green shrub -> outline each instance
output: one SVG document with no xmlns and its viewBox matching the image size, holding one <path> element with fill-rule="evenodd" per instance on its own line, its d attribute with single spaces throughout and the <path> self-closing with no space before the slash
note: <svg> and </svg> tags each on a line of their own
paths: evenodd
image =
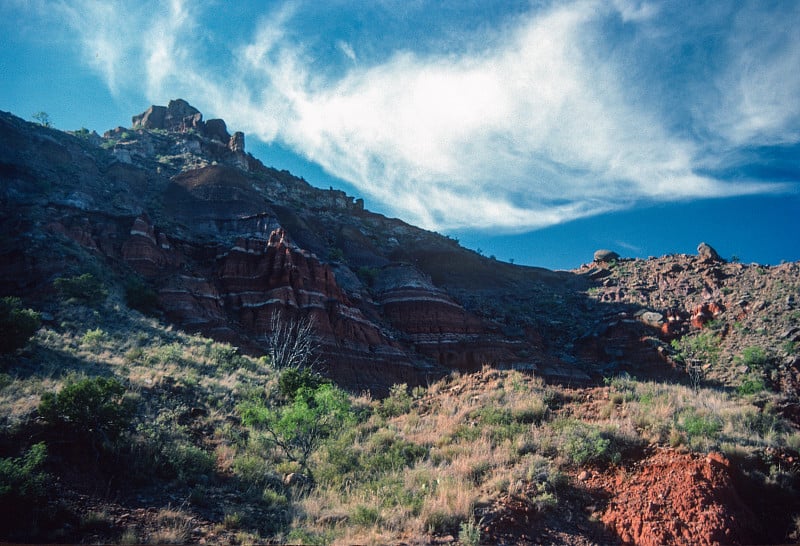
<svg viewBox="0 0 800 546">
<path fill-rule="evenodd" d="M 716 438 L 722 428 L 722 423 L 719 418 L 709 415 L 698 413 L 695 409 L 691 408 L 682 412 L 678 415 L 677 424 L 678 429 L 686 433 L 687 438 L 690 442 L 697 438 L 712 439 Z"/>
<path fill-rule="evenodd" d="M 0 523 L 0 536 L 6 538 L 22 531 L 24 525 L 32 525 L 41 511 L 45 506 L 49 476 L 40 469 L 47 458 L 47 448 L 43 442 L 32 445 L 21 457 L 13 458 L 0 458 Z"/>
<path fill-rule="evenodd" d="M 745 377 L 737 388 L 737 392 L 741 395 L 745 396 L 750 395 L 757 394 L 766 390 L 767 387 L 763 378 L 754 374 L 750 374 Z"/>
<path fill-rule="evenodd" d="M 558 436 L 558 442 L 557 449 L 569 462 L 575 465 L 613 463 L 618 463 L 622 457 L 618 447 L 609 434 L 602 431 L 598 427 L 573 419 L 564 419 L 553 423 L 553 428 Z"/>
<path fill-rule="evenodd" d="M 378 474 L 411 466 L 426 456 L 428 452 L 426 448 L 398 437 L 387 430 L 387 433 L 376 433 L 371 439 L 370 452 L 362 457 L 360 465 L 367 474 Z"/>
<path fill-rule="evenodd" d="M 46 393 L 42 396 L 39 408 L 39 414 L 52 425 L 64 428 L 68 432 L 97 441 L 114 441 L 130 427 L 134 412 L 131 399 L 125 397 L 126 389 L 118 380 L 100 377 L 84 379 L 64 386 L 59 393 Z"/>
<path fill-rule="evenodd" d="M 20 298 L 13 297 L 5 297 L 0 300 L 0 353 L 9 353 L 25 346 L 39 328 L 40 324 L 40 315 L 31 309 L 23 309 Z"/>
<path fill-rule="evenodd" d="M 300 391 L 312 392 L 318 388 L 323 384 L 328 383 L 323 377 L 312 370 L 308 368 L 288 368 L 281 372 L 278 383 L 280 394 L 289 400 L 293 400 Z"/>
<path fill-rule="evenodd" d="M 70 302 L 72 301 L 84 303 L 88 305 L 96 305 L 103 301 L 107 297 L 108 292 L 99 280 L 89 273 L 86 273 L 78 276 L 68 277 L 60 277 L 54 280 L 53 285 L 63 298 Z"/>
<path fill-rule="evenodd" d="M 378 276 L 379 272 L 378 268 L 363 266 L 356 271 L 357 275 L 362 282 L 369 287 L 373 286 Z"/>
<path fill-rule="evenodd" d="M 313 389 L 304 386 L 299 388 L 295 393 L 293 401 L 279 406 L 269 407 L 263 399 L 248 400 L 237 407 L 244 425 L 266 431 L 276 445 L 290 461 L 298 463 L 303 470 L 308 470 L 308 458 L 326 439 L 347 425 L 355 422 L 355 415 L 351 407 L 347 394 L 329 383 L 324 383 Z M 287 387 L 287 393 L 293 389 Z"/>
<path fill-rule="evenodd" d="M 0 502 L 5 506 L 13 499 L 17 500 L 24 499 L 36 500 L 42 498 L 46 492 L 47 475 L 40 470 L 47 457 L 47 448 L 43 441 L 30 447 L 20 458 L 0 458 Z"/>
<path fill-rule="evenodd" d="M 213 343 L 209 351 L 209 358 L 217 368 L 227 371 L 234 371 L 244 367 L 246 369 L 251 368 L 250 361 L 239 353 L 239 348 L 230 345 L 218 343 Z"/>
<path fill-rule="evenodd" d="M 718 360 L 720 352 L 720 341 L 719 336 L 712 331 L 705 331 L 697 334 L 684 336 L 671 342 L 672 347 L 678 352 L 677 356 L 683 363 L 692 360 L 698 360 L 704 363 L 715 364 Z"/>
<path fill-rule="evenodd" d="M 107 334 L 100 327 L 95 329 L 86 331 L 81 339 L 82 344 L 89 346 L 91 348 L 97 348 L 106 340 Z"/>
<path fill-rule="evenodd" d="M 741 354 L 736 360 L 737 362 L 746 366 L 751 370 L 762 370 L 767 367 L 769 360 L 767 353 L 762 347 L 756 346 L 751 346 L 744 349 Z"/>
<path fill-rule="evenodd" d="M 408 394 L 407 384 L 396 384 L 391 387 L 389 396 L 383 400 L 377 410 L 378 414 L 385 418 L 400 416 L 410 411 L 412 403 L 412 397 Z"/>
<path fill-rule="evenodd" d="M 472 520 L 460 522 L 458 537 L 459 542 L 465 546 L 478 546 L 481 541 L 481 531 L 480 524 L 471 519 Z"/>
<path fill-rule="evenodd" d="M 351 516 L 351 520 L 353 524 L 367 527 L 377 525 L 381 520 L 380 512 L 375 508 L 362 505 L 358 505 Z"/>
<path fill-rule="evenodd" d="M 165 451 L 168 464 L 179 481 L 186 483 L 195 483 L 200 476 L 210 476 L 214 471 L 217 464 L 213 455 L 199 447 L 187 442 L 180 442 L 166 447 Z"/>
</svg>

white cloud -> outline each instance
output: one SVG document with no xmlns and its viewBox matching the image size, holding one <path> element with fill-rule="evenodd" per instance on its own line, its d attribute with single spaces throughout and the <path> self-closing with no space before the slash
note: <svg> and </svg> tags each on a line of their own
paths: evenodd
<svg viewBox="0 0 800 546">
<path fill-rule="evenodd" d="M 174 0 L 153 26 L 147 6 L 121 14 L 95 2 L 81 2 L 70 22 L 80 34 L 87 60 L 114 91 L 122 85 L 141 86 L 154 101 L 182 96 L 200 108 L 225 117 L 229 126 L 268 141 L 281 141 L 409 221 L 434 229 L 479 227 L 521 231 L 625 207 L 640 201 L 687 199 L 760 191 L 760 186 L 723 182 L 696 174 L 697 167 L 708 163 L 699 143 L 674 135 L 657 112 L 623 85 L 626 67 L 606 55 L 603 27 L 609 17 L 619 17 L 627 24 L 657 24 L 661 12 L 655 4 L 634 0 L 576 0 L 522 17 L 500 40 L 494 33 L 489 48 L 437 55 L 403 50 L 372 65 L 356 62 L 356 44 L 334 38 L 338 51 L 348 60 L 336 80 L 314 71 L 314 59 L 308 48 L 286 32 L 299 12 L 295 4 L 287 4 L 257 22 L 253 36 L 231 50 L 225 73 L 208 72 L 193 37 L 198 21 L 181 0 Z M 735 34 L 729 39 L 733 63 L 719 75 L 716 105 L 700 96 L 698 103 L 709 106 L 704 120 L 706 128 L 736 142 L 797 138 L 798 102 L 800 77 L 786 73 L 800 64 L 797 30 L 788 28 L 781 36 L 751 43 Z M 88 27 L 75 14 L 92 16 L 99 24 Z M 116 30 L 124 18 L 125 31 L 122 46 Z"/>
<path fill-rule="evenodd" d="M 736 144 L 768 145 L 795 142 L 800 138 L 800 31 L 800 4 L 788 1 L 781 9 L 770 13 L 760 10 L 757 4 L 752 4 L 738 13 L 728 42 L 729 58 L 725 69 L 716 82 L 723 100 L 713 111 L 712 125 L 726 138 Z"/>
<path fill-rule="evenodd" d="M 357 61 L 357 57 L 355 52 L 352 46 L 348 42 L 341 40 L 337 40 L 337 46 L 347 58 L 351 61 L 355 63 Z"/>
</svg>

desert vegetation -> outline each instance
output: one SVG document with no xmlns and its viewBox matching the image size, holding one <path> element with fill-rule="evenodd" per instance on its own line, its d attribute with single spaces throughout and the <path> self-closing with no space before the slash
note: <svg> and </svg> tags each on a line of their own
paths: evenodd
<svg viewBox="0 0 800 546">
<path fill-rule="evenodd" d="M 766 388 L 724 389 L 641 380 L 625 375 L 608 378 L 604 386 L 577 388 L 549 385 L 533 375 L 484 367 L 479 373 L 453 375 L 423 387 L 394 386 L 384 399 L 343 391 L 315 371 L 313 332 L 306 324 L 287 324 L 273 343 L 274 357 L 253 358 L 226 344 L 178 331 L 129 307 L 139 303 L 124 286 L 105 286 L 94 278 L 79 275 L 60 281 L 46 321 L 34 333 L 22 332 L 14 349 L 3 356 L 0 396 L 3 456 L 0 460 L 0 501 L 4 507 L 36 515 L 29 524 L 3 528 L 5 539 L 179 543 L 201 539 L 247 543 L 273 541 L 303 544 L 387 543 L 448 537 L 467 545 L 489 540 L 492 524 L 513 500 L 543 522 L 578 502 L 581 472 L 622 472 L 648 453 L 666 448 L 688 453 L 720 452 L 740 464 L 749 487 L 771 492 L 796 507 L 797 468 L 774 454 L 800 449 L 800 433 L 780 414 L 780 397 Z M 691 359 L 707 358 L 714 339 L 699 338 L 682 348 Z M 740 357 L 755 369 L 765 366 L 766 356 L 754 348 Z M 4 300 L 9 312 L 23 312 L 20 301 Z"/>
</svg>

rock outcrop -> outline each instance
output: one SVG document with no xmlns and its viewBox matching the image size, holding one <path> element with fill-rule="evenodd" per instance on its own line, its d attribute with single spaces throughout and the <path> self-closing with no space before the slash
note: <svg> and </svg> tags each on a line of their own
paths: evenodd
<svg viewBox="0 0 800 546">
<path fill-rule="evenodd" d="M 228 133 L 225 121 L 221 119 L 212 119 L 204 122 L 202 113 L 183 99 L 176 99 L 169 102 L 168 106 L 151 105 L 145 112 L 132 117 L 132 129 L 157 130 L 169 132 L 184 133 L 194 131 L 203 137 L 226 145 L 233 152 L 244 152 L 244 134 L 238 131 L 232 136 Z"/>
</svg>

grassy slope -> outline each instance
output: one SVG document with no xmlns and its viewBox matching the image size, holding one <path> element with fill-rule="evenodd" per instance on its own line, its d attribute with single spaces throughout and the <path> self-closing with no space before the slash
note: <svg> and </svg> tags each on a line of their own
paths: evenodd
<svg viewBox="0 0 800 546">
<path fill-rule="evenodd" d="M 480 534 L 478 521 L 495 517 L 503 508 L 498 499 L 511 495 L 525 500 L 536 513 L 557 513 L 574 488 L 580 468 L 627 465 L 659 445 L 702 452 L 721 450 L 759 476 L 764 484 L 796 485 L 793 469 L 760 464 L 773 449 L 800 450 L 800 434 L 776 413 L 774 395 L 763 392 L 750 396 L 619 378 L 595 389 L 572 390 L 546 385 L 540 379 L 517 373 L 486 369 L 475 375 L 455 376 L 410 393 L 399 387 L 384 401 L 351 395 L 351 407 L 358 421 L 327 440 L 309 459 L 316 484 L 284 485 L 284 477 L 300 468 L 286 459 L 265 431 L 242 426 L 236 405 L 251 397 L 276 401 L 278 373 L 265 361 L 238 355 L 232 347 L 173 329 L 127 308 L 121 288 L 109 283 L 108 297 L 95 304 L 55 297 L 43 304 L 51 314 L 26 349 L 4 358 L 0 395 L 0 444 L 3 457 L 18 457 L 35 442 L 44 441 L 50 454 L 42 470 L 55 477 L 46 493 L 51 501 L 36 530 L 21 524 L 1 538 L 123 542 L 182 542 L 206 539 L 244 542 L 274 540 L 304 543 L 378 543 L 423 540 L 432 534 L 460 536 L 465 543 Z M 121 381 L 137 411 L 121 439 L 82 446 L 74 434 L 44 422 L 36 413 L 41 396 L 85 377 L 110 376 Z"/>
</svg>

